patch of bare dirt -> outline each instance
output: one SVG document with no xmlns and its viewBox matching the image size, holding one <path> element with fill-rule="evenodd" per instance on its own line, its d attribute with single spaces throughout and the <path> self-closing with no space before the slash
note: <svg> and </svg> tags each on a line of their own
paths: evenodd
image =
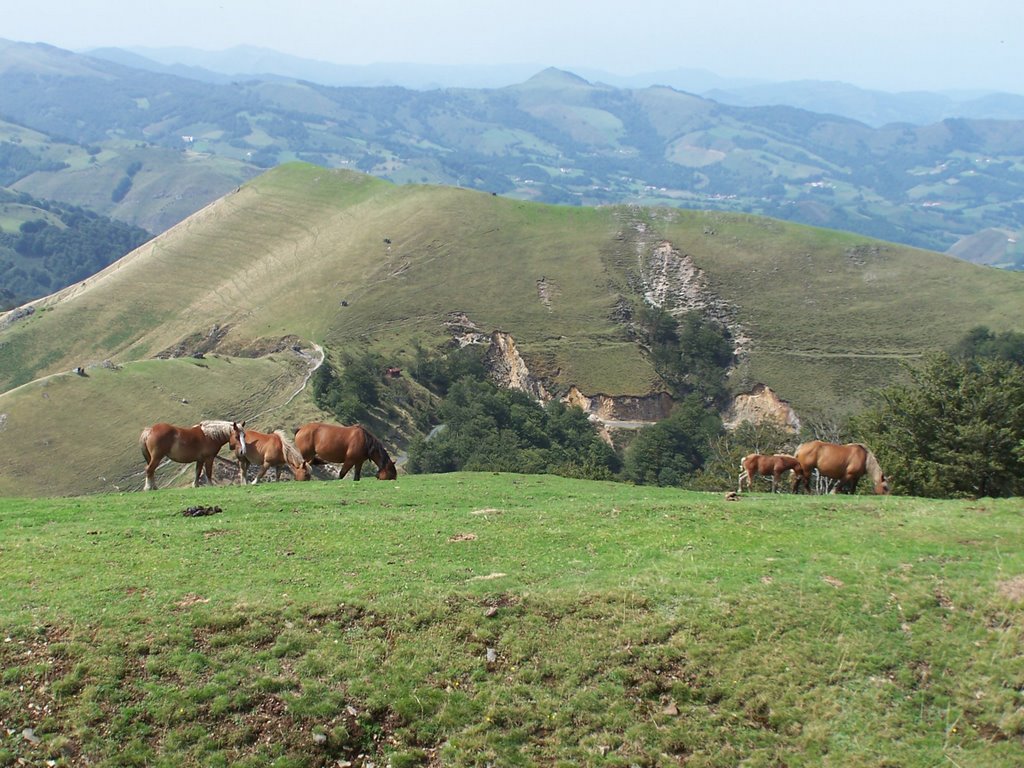
<svg viewBox="0 0 1024 768">
<path fill-rule="evenodd" d="M 1024 575 L 1020 575 L 1011 579 L 997 583 L 997 591 L 1000 596 L 1012 602 L 1019 603 L 1024 603 Z"/>
<path fill-rule="evenodd" d="M 182 599 L 173 604 L 178 608 L 183 609 L 188 608 L 195 605 L 208 603 L 210 602 L 209 598 L 205 598 L 194 593 L 190 593 L 185 595 Z"/>
</svg>

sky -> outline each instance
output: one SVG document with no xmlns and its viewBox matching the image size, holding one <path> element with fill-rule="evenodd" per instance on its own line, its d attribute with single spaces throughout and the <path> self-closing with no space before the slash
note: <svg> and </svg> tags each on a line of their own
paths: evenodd
<svg viewBox="0 0 1024 768">
<path fill-rule="evenodd" d="M 42 42 L 76 51 L 100 47 L 189 47 L 215 51 L 245 44 L 338 64 L 407 63 L 473 66 L 529 63 L 571 70 L 586 67 L 625 76 L 677 69 L 704 69 L 724 77 L 779 81 L 809 79 L 839 81 L 877 90 L 998 90 L 1024 94 L 1024 3 L 1020 0 L 857 0 L 848 3 L 825 0 L 521 0 L 321 0 L 218 0 L 151 3 L 135 0 L 36 0 L 7 4 L 0 20 L 0 38 L 23 42 Z"/>
</svg>

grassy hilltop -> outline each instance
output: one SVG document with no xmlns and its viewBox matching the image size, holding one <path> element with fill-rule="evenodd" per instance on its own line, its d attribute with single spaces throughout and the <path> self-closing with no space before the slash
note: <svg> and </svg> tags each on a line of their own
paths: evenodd
<svg viewBox="0 0 1024 768">
<path fill-rule="evenodd" d="M 1019 500 L 940 501 L 902 498 L 746 495 L 737 503 L 712 494 L 545 477 L 482 473 L 404 477 L 395 482 L 297 483 L 40 500 L 0 499 L 0 662 L 0 764 L 216 766 L 443 765 L 734 766 L 1017 766 L 1024 751 L 1022 631 L 1024 624 L 1024 554 L 1017 543 L 1024 508 Z M 186 517 L 181 512 L 197 505 L 221 509 L 210 517 Z"/>
<path fill-rule="evenodd" d="M 499 329 L 512 335 L 529 370 L 557 395 L 576 385 L 584 394 L 642 395 L 661 390 L 661 381 L 627 326 L 622 307 L 639 306 L 647 293 L 673 310 L 705 305 L 728 322 L 745 349 L 732 383 L 736 390 L 765 382 L 803 414 L 845 414 L 862 407 L 870 390 L 900 376 L 900 363 L 952 344 L 975 324 L 998 330 L 1024 330 L 1024 275 L 974 266 L 930 252 L 752 216 L 634 207 L 577 208 L 534 204 L 451 187 L 398 186 L 358 173 L 294 164 L 277 168 L 239 188 L 86 281 L 34 303 L 31 315 L 7 318 L 0 332 L 0 405 L 5 439 L 0 443 L 0 492 L 74 493 L 130 486 L 140 467 L 130 459 L 140 428 L 155 421 L 261 417 L 260 426 L 289 426 L 317 412 L 306 393 L 299 393 L 314 343 L 333 354 L 370 348 L 401 365 L 416 344 L 438 349 L 452 339 L 451 317 L 464 314 L 484 335 Z M 113 446 L 98 462 L 77 463 L 83 444 Z M 141 365 L 151 384 L 140 388 L 129 373 Z M 184 362 L 196 350 L 206 353 L 207 361 Z M 89 377 L 68 373 L 82 365 Z M 48 468 L 64 466 L 59 478 Z"/>
</svg>

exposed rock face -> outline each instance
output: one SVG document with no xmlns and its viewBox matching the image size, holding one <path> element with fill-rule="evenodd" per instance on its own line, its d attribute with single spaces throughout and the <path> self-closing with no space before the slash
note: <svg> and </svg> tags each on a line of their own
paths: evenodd
<svg viewBox="0 0 1024 768">
<path fill-rule="evenodd" d="M 479 327 L 463 312 L 450 312 L 445 321 L 445 326 L 452 334 L 453 338 L 458 344 L 460 348 L 473 344 L 483 344 L 489 342 L 489 337 L 481 331 Z"/>
<path fill-rule="evenodd" d="M 540 381 L 532 377 L 526 364 L 519 353 L 515 342 L 510 334 L 496 330 L 491 335 L 490 345 L 484 359 L 485 364 L 494 382 L 500 387 L 522 391 L 541 401 L 547 401 L 552 398 Z"/>
<path fill-rule="evenodd" d="M 696 311 L 727 328 L 733 339 L 735 354 L 741 355 L 749 343 L 749 339 L 736 319 L 734 308 L 713 291 L 704 272 L 698 268 L 690 255 L 679 251 L 671 242 L 663 241 L 653 245 L 642 239 L 637 245 L 642 287 L 644 298 L 651 305 L 662 309 L 677 317 L 686 313 Z"/>
<path fill-rule="evenodd" d="M 579 407 L 590 416 L 603 422 L 656 422 L 668 416 L 673 404 L 672 398 L 666 393 L 656 393 L 645 396 L 612 396 L 601 394 L 590 396 L 584 394 L 574 386 L 563 400 L 570 405 Z"/>
<path fill-rule="evenodd" d="M 673 401 L 667 393 L 655 393 L 645 396 L 586 395 L 573 386 L 562 400 L 571 405 L 578 406 L 594 420 L 609 423 L 653 423 L 666 417 L 671 411 Z M 547 390 L 542 381 L 532 375 L 520 353 L 513 337 L 506 332 L 496 331 L 490 335 L 488 349 L 483 359 L 492 381 L 500 387 L 522 391 L 542 402 L 553 400 L 553 395 Z M 455 322 L 449 322 L 449 326 L 459 344 L 484 343 L 487 339 L 467 317 L 462 316 Z"/>
<path fill-rule="evenodd" d="M 730 430 L 734 429 L 744 422 L 762 423 L 766 422 L 773 423 L 794 434 L 799 432 L 801 425 L 797 415 L 787 402 L 778 397 L 776 393 L 764 384 L 757 384 L 750 393 L 737 395 L 723 417 L 724 425 Z"/>
</svg>

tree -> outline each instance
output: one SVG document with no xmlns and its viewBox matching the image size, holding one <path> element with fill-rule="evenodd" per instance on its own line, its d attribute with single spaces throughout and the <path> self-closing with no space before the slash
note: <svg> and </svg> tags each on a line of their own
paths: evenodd
<svg viewBox="0 0 1024 768">
<path fill-rule="evenodd" d="M 691 395 L 677 405 L 669 417 L 656 424 L 641 430 L 626 452 L 623 472 L 625 479 L 640 484 L 663 485 L 680 485 L 687 479 L 692 477 L 704 464 L 711 451 L 711 441 L 722 432 L 722 423 L 717 413 L 706 408 L 700 395 Z"/>
<path fill-rule="evenodd" d="M 1007 360 L 1024 366 L 1024 334 L 1011 331 L 1006 331 L 997 335 L 985 326 L 976 326 L 969 331 L 953 350 L 954 355 L 962 359 L 989 358 Z"/>
<path fill-rule="evenodd" d="M 872 448 L 898 491 L 915 495 L 939 497 L 1019 495 L 1024 492 L 1024 366 L 997 359 L 958 359 L 946 353 L 929 356 L 921 367 L 910 370 L 910 383 L 888 388 L 880 393 L 880 404 L 854 420 L 854 428 Z"/>
<path fill-rule="evenodd" d="M 411 472 L 492 471 L 527 473 L 548 473 L 595 479 L 609 479 L 618 468 L 618 459 L 611 447 L 604 443 L 581 409 L 554 402 L 542 407 L 523 392 L 499 389 L 493 383 L 464 376 L 451 386 L 437 413 L 437 419 L 444 426 L 411 443 L 407 467 Z"/>
<path fill-rule="evenodd" d="M 680 398 L 696 391 L 707 403 L 722 406 L 728 398 L 727 373 L 735 355 L 728 330 L 716 321 L 705 318 L 697 311 L 687 312 L 678 320 L 662 308 L 644 305 L 637 311 L 636 318 L 650 351 L 652 363 L 659 374 L 673 389 L 673 394 Z"/>
</svg>

